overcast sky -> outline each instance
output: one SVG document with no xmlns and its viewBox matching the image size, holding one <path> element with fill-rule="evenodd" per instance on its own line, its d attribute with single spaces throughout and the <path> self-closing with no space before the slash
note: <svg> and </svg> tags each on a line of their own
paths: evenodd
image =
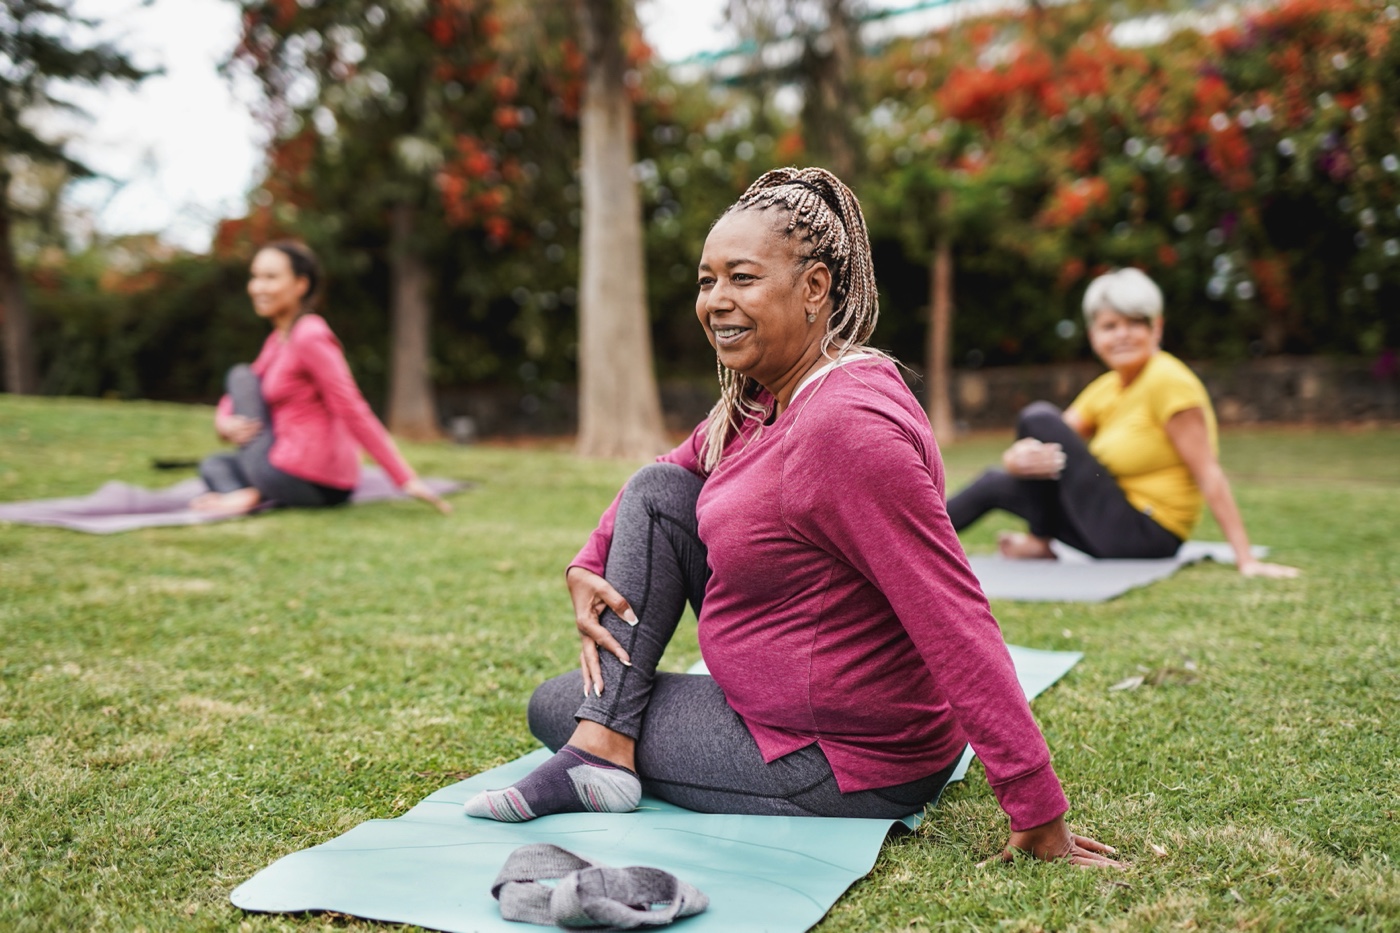
<svg viewBox="0 0 1400 933">
<path fill-rule="evenodd" d="M 158 0 L 146 7 L 137 0 L 76 0 L 76 10 L 102 22 L 101 36 L 115 41 L 142 66 L 165 70 L 130 91 L 115 85 L 73 95 L 93 119 L 75 127 L 72 152 L 107 177 L 74 185 L 72 202 L 97 214 L 99 228 L 110 233 L 158 231 L 173 243 L 197 249 L 207 246 L 213 223 L 223 216 L 241 214 L 243 199 L 258 164 L 259 136 L 248 107 L 216 67 L 229 52 L 239 27 L 234 6 L 219 0 Z M 251 100 L 252 88 L 244 88 L 243 98 Z"/>
<path fill-rule="evenodd" d="M 106 233 L 159 232 L 169 242 L 198 251 L 207 247 L 216 220 L 242 214 L 245 195 L 259 171 L 262 136 L 246 105 L 257 93 L 251 86 L 235 87 L 216 69 L 228 55 L 238 34 L 237 10 L 226 0 L 156 0 L 148 6 L 137 0 L 76 0 L 75 10 L 102 23 L 101 35 L 118 43 L 142 65 L 165 70 L 132 90 L 111 87 L 75 96 L 93 118 L 75 126 L 73 152 L 106 177 L 74 185 L 70 200 L 75 207 L 95 215 L 99 229 Z M 638 7 L 648 39 L 664 59 L 673 60 L 730 44 L 720 30 L 723 0 L 640 0 Z"/>
</svg>

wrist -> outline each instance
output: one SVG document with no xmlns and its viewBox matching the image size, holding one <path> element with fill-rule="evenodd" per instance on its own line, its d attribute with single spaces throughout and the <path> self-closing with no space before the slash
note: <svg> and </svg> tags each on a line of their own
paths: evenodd
<svg viewBox="0 0 1400 933">
<path fill-rule="evenodd" d="M 1063 815 L 1045 824 L 1021 831 L 1013 831 L 1010 835 L 1009 845 L 1026 852 L 1039 859 L 1048 860 L 1064 857 L 1072 847 L 1072 839 Z"/>
</svg>

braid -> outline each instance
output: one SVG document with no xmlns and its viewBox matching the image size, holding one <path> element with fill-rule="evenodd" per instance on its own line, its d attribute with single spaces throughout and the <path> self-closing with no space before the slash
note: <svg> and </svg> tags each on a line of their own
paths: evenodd
<svg viewBox="0 0 1400 933">
<path fill-rule="evenodd" d="M 866 346 L 878 319 L 878 296 L 868 233 L 860 204 L 849 188 L 830 172 L 819 168 L 781 168 L 764 173 L 722 216 L 746 210 L 785 212 L 784 235 L 803 244 L 798 251 L 799 268 L 821 261 L 831 270 L 833 307 L 821 345 L 822 354 L 836 359 L 855 348 Z M 702 466 L 710 472 L 718 465 L 726 442 L 749 419 L 762 420 L 768 413 L 755 399 L 760 387 L 754 380 L 718 364 L 721 396 L 712 410 L 702 450 Z"/>
</svg>

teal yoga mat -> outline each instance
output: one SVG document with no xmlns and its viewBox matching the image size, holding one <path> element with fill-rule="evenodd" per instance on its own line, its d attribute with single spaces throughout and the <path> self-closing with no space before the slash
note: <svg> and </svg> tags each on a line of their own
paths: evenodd
<svg viewBox="0 0 1400 933">
<path fill-rule="evenodd" d="M 799 933 L 816 924 L 850 885 L 869 872 L 894 821 L 699 814 L 646 796 L 638 810 L 627 814 L 560 814 L 517 825 L 466 818 L 461 805 L 479 790 L 512 784 L 549 756 L 543 749 L 438 791 L 397 819 L 368 821 L 332 841 L 282 858 L 233 891 L 230 900 L 244 910 L 264 912 L 335 911 L 368 919 L 409 924 L 456 933 L 517 933 L 530 927 L 502 920 L 488 889 L 510 852 L 527 843 L 549 842 L 610 866 L 645 865 L 664 869 L 704 891 L 711 898 L 708 911 L 677 923 L 686 933 L 752 931 Z M 1041 651 L 1010 646 L 1023 688 L 1031 698 L 1061 678 L 1083 655 L 1077 652 Z M 922 813 L 903 821 L 911 828 L 920 824 Z"/>
</svg>

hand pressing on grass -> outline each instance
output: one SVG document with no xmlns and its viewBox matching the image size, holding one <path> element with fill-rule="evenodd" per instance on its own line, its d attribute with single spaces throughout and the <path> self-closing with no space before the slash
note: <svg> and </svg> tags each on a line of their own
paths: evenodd
<svg viewBox="0 0 1400 933">
<path fill-rule="evenodd" d="M 630 656 L 615 637 L 602 625 L 600 618 L 603 612 L 610 609 L 627 624 L 635 626 L 639 621 L 626 599 L 604 578 L 580 566 L 573 566 L 567 571 L 566 580 L 575 612 L 575 620 L 581 639 L 580 663 L 587 697 L 591 688 L 594 695 L 602 696 L 604 686 L 599 659 L 599 647 L 612 653 L 625 665 L 630 666 Z"/>
<path fill-rule="evenodd" d="M 1291 566 L 1261 561 L 1251 556 L 1237 564 L 1239 572 L 1246 577 L 1257 577 L 1275 579 L 1288 579 L 1295 578 L 1301 573 L 1298 569 Z"/>
<path fill-rule="evenodd" d="M 981 863 L 982 867 L 994 861 L 1010 862 L 1014 860 L 1018 851 L 1027 853 L 1038 859 L 1049 861 L 1064 859 L 1079 867 L 1101 867 L 1123 869 L 1124 864 L 1111 857 L 1117 854 L 1114 848 L 1090 838 L 1073 834 L 1062 816 L 1050 822 L 1031 829 L 1011 832 L 1008 845 L 999 856 Z"/>
<path fill-rule="evenodd" d="M 452 506 L 433 491 L 422 479 L 415 477 L 406 482 L 402 487 L 404 492 L 435 509 L 442 515 L 450 515 L 452 511 Z"/>
</svg>

